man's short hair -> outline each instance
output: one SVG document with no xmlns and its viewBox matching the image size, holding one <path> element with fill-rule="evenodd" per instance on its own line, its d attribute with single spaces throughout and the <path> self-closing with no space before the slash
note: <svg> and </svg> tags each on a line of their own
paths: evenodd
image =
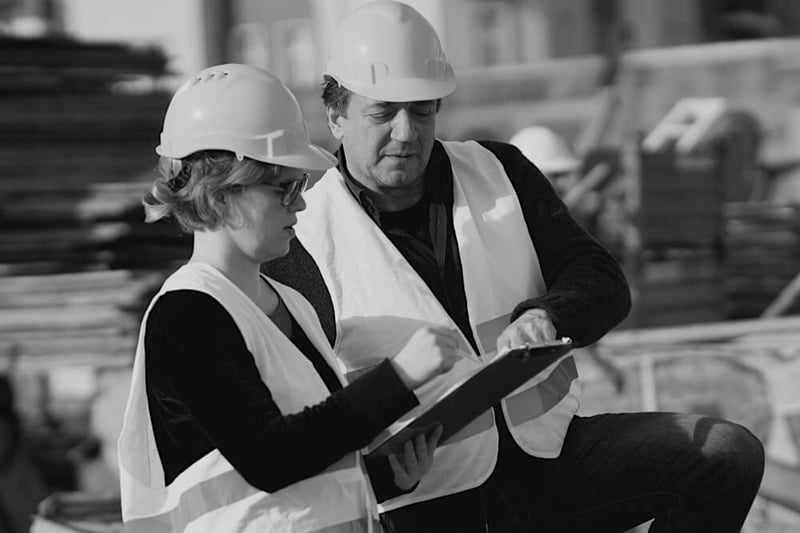
<svg viewBox="0 0 800 533">
<path fill-rule="evenodd" d="M 322 98 L 326 109 L 332 109 L 343 115 L 346 115 L 347 108 L 352 91 L 340 84 L 336 79 L 328 75 L 324 75 Z"/>
<path fill-rule="evenodd" d="M 336 79 L 329 75 L 324 75 L 323 82 L 322 98 L 326 109 L 332 109 L 336 111 L 341 115 L 346 116 L 347 108 L 352 91 L 339 83 Z M 435 100 L 436 106 L 435 110 L 437 114 L 441 107 L 442 99 L 440 98 Z"/>
</svg>

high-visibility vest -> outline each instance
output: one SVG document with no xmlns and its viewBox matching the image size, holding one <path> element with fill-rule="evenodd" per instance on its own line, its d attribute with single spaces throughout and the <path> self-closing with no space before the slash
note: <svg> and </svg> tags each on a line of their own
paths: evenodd
<svg viewBox="0 0 800 533">
<path fill-rule="evenodd" d="M 132 375 L 131 387 L 119 444 L 122 513 L 127 531 L 154 533 L 183 531 L 198 532 L 278 532 L 364 531 L 376 508 L 370 486 L 362 469 L 359 453 L 350 453 L 319 475 L 300 481 L 273 493 L 264 492 L 250 485 L 215 448 L 166 485 L 149 415 L 145 383 L 145 363 L 144 342 L 147 317 L 156 299 L 168 291 L 190 289 L 207 293 L 221 303 L 234 319 L 254 359 L 259 372 L 282 413 L 291 414 L 324 400 L 330 393 L 310 362 L 240 289 L 214 268 L 207 264 L 191 263 L 182 267 L 167 279 L 149 306 L 142 323 Z M 336 368 L 332 351 L 311 305 L 295 290 L 265 277 L 281 298 L 290 312 L 315 346 L 332 367 Z"/>
<path fill-rule="evenodd" d="M 385 358 L 395 357 L 418 328 L 433 325 L 459 329 L 428 287 L 359 204 L 336 169 L 330 169 L 306 195 L 307 209 L 298 214 L 297 235 L 317 263 L 331 296 L 337 320 L 337 339 L 334 347 L 345 375 L 365 370 Z M 442 142 L 452 165 L 454 194 L 453 221 L 461 261 L 472 334 L 482 355 L 493 351 L 497 337 L 509 323 L 512 310 L 520 301 L 540 295 L 546 290 L 536 252 L 524 220 L 518 198 L 499 159 L 476 142 Z M 574 358 L 567 354 L 503 400 L 501 407 L 516 444 L 529 454 L 546 458 L 558 457 L 570 421 L 578 409 L 580 388 Z M 492 411 L 488 411 L 437 449 L 432 466 L 415 491 L 383 503 L 379 508 L 384 511 L 476 487 L 485 481 L 493 470 L 497 456 L 498 437 Z M 450 371 L 416 390 L 422 406 L 449 388 L 464 374 L 487 363 L 475 354 L 466 339 L 461 338 L 466 356 Z M 390 431 L 417 413 L 417 408 L 399 420 Z"/>
</svg>

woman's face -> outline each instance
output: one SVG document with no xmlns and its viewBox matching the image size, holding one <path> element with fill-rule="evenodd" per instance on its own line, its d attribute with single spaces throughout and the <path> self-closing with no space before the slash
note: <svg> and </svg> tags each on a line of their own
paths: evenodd
<svg viewBox="0 0 800 533">
<path fill-rule="evenodd" d="M 293 227 L 297 220 L 296 213 L 307 207 L 301 193 L 309 176 L 301 169 L 283 167 L 278 177 L 268 176 L 262 182 L 244 187 L 240 190 L 230 194 L 227 201 L 232 202 L 231 210 L 232 220 L 226 225 L 226 230 L 240 252 L 256 262 L 261 263 L 288 254 L 290 241 L 295 235 Z"/>
</svg>

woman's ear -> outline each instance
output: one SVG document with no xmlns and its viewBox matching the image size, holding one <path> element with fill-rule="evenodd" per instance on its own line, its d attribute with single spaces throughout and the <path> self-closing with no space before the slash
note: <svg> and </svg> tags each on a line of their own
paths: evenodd
<svg viewBox="0 0 800 533">
<path fill-rule="evenodd" d="M 327 121 L 329 129 L 334 138 L 341 142 L 343 134 L 343 128 L 342 121 L 346 119 L 339 110 L 334 107 L 330 107 L 326 109 L 327 117 Z"/>
</svg>

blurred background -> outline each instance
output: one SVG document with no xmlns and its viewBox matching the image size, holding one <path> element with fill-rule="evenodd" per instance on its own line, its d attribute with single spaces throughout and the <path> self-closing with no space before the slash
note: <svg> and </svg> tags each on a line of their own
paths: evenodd
<svg viewBox="0 0 800 533">
<path fill-rule="evenodd" d="M 458 89 L 445 101 L 437 119 L 439 138 L 511 140 L 546 172 L 577 218 L 622 261 L 634 292 L 634 311 L 616 331 L 578 355 L 585 383 L 582 413 L 651 409 L 690 411 L 727 417 L 749 426 L 767 446 L 769 460 L 761 494 L 747 522 L 747 532 L 800 532 L 800 268 L 800 2 L 788 0 L 406 0 L 431 20 L 456 71 Z M 56 531 L 55 526 L 87 531 L 117 531 L 119 524 L 115 443 L 124 407 L 138 326 L 145 306 L 166 275 L 188 257 L 191 243 L 168 224 L 144 225 L 140 200 L 155 175 L 155 148 L 170 95 L 185 76 L 212 64 L 244 61 L 280 75 L 298 96 L 315 142 L 335 150 L 325 124 L 319 89 L 326 42 L 337 22 L 361 0 L 0 0 L 0 533 Z"/>
</svg>

